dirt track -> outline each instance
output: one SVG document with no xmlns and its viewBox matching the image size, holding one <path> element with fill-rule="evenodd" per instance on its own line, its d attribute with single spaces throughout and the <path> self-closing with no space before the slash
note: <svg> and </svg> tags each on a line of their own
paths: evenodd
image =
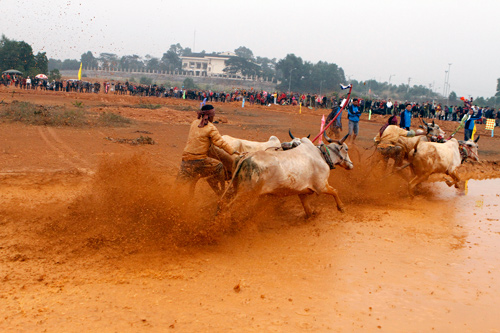
<svg viewBox="0 0 500 333">
<path fill-rule="evenodd" d="M 405 183 L 397 177 L 382 180 L 371 174 L 366 161 L 371 151 L 367 149 L 384 119 L 378 116 L 361 122 L 358 147 L 350 146 L 350 154 L 355 166 L 354 171 L 332 170 L 330 180 L 347 206 L 347 213 L 339 213 L 330 197 L 318 197 L 314 204 L 319 213 L 314 219 L 306 220 L 298 197 L 266 199 L 249 208 L 255 214 L 229 231 L 222 225 L 214 225 L 211 218 L 216 199 L 204 183 L 199 186 L 194 203 L 188 206 L 178 200 L 173 183 L 192 118 L 198 103 L 181 100 L 56 93 L 29 93 L 2 89 L 0 99 L 9 104 L 14 100 L 46 105 L 67 105 L 80 100 L 88 112 L 116 112 L 135 121 L 128 127 L 89 127 L 77 128 L 34 126 L 0 121 L 0 331 L 100 331 L 175 330 L 184 332 L 269 331 L 414 331 L 498 331 L 500 252 L 497 245 L 500 237 L 499 181 L 500 169 L 500 141 L 481 130 L 480 157 L 491 162 L 465 164 L 460 172 L 464 178 L 485 180 L 469 182 L 469 193 L 463 196 L 439 182 L 426 185 L 415 200 L 408 199 Z M 317 133 L 322 111 L 287 107 L 255 107 L 215 103 L 220 117 L 229 122 L 216 125 L 222 133 L 253 140 L 267 140 L 271 134 L 287 141 L 288 127 L 298 136 Z M 147 132 L 158 144 L 135 146 L 108 141 L 105 137 L 134 139 Z M 163 105 L 154 110 L 133 107 L 145 102 Z M 449 133 L 454 125 L 440 124 Z"/>
</svg>

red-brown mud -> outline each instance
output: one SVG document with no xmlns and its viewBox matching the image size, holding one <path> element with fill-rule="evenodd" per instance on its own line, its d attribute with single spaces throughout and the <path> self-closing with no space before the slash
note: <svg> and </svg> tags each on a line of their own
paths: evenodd
<svg viewBox="0 0 500 333">
<path fill-rule="evenodd" d="M 318 215 L 306 221 L 299 198 L 264 198 L 227 219 L 215 217 L 217 200 L 205 182 L 199 182 L 195 197 L 187 201 L 174 183 L 190 122 L 199 103 L 181 100 L 40 92 L 23 92 L 1 89 L 0 98 L 5 104 L 17 100 L 46 105 L 67 105 L 80 100 L 88 112 L 114 112 L 135 120 L 128 127 L 45 127 L 0 121 L 0 331 L 167 331 L 347 331 L 497 331 L 500 324 L 496 314 L 500 301 L 498 239 L 500 235 L 499 198 L 500 150 L 498 138 L 489 138 L 486 131 L 479 142 L 482 163 L 466 162 L 459 170 L 468 187 L 458 191 L 443 184 L 440 176 L 423 185 L 415 199 L 408 198 L 405 179 L 371 169 L 371 140 L 385 118 L 362 119 L 358 144 L 348 148 L 355 170 L 334 169 L 329 182 L 336 188 L 348 211 L 339 213 L 332 197 L 318 196 L 313 203 Z M 217 124 L 222 133 L 253 140 L 266 140 L 272 134 L 286 141 L 289 127 L 298 136 L 317 133 L 320 116 L 327 111 L 294 108 L 274 106 L 270 107 L 215 103 L 219 115 L 229 122 Z M 133 146 L 111 142 L 105 137 L 134 138 L 144 131 L 158 144 Z M 160 109 L 141 109 L 143 103 L 160 104 Z M 451 124 L 442 125 L 448 133 Z"/>
</svg>

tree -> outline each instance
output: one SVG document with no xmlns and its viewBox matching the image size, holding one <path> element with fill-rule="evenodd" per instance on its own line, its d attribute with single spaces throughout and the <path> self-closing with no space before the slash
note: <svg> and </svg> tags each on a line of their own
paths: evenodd
<svg viewBox="0 0 500 333">
<path fill-rule="evenodd" d="M 146 55 L 146 68 L 149 70 L 159 70 L 160 68 L 160 62 L 159 58 L 153 57 L 149 55 Z"/>
<path fill-rule="evenodd" d="M 183 84 L 183 88 L 186 89 L 196 89 L 197 87 L 192 78 L 188 77 L 189 78 L 184 79 Z"/>
<path fill-rule="evenodd" d="M 500 97 L 500 78 L 498 78 L 497 81 L 497 85 L 496 92 L 495 96 Z"/>
<path fill-rule="evenodd" d="M 104 68 L 105 69 L 116 68 L 119 62 L 117 55 L 112 53 L 101 53 L 99 58 L 97 59 L 100 63 L 100 67 Z"/>
<path fill-rule="evenodd" d="M 81 55 L 81 60 L 82 66 L 86 67 L 87 68 L 94 68 L 98 67 L 98 61 L 93 55 L 91 51 L 88 51 L 88 52 Z"/>
<path fill-rule="evenodd" d="M 32 76 L 41 73 L 46 73 L 48 70 L 48 60 L 45 52 L 39 52 L 34 56 L 31 46 L 23 41 L 15 41 L 9 39 L 3 35 L 0 41 L 0 70 L 3 71 L 9 69 L 16 69 L 22 72 L 27 76 L 28 75 Z"/>
<path fill-rule="evenodd" d="M 303 76 L 309 80 L 310 78 L 310 72 L 308 76 L 308 74 L 302 59 L 298 57 L 293 54 L 289 54 L 283 59 L 279 60 L 276 66 L 277 74 L 282 81 L 278 88 L 283 91 L 287 91 L 290 87 L 292 91 L 297 90 L 299 83 Z"/>
<path fill-rule="evenodd" d="M 250 49 L 243 46 L 240 46 L 240 47 L 234 50 L 235 54 L 239 57 L 249 60 L 253 59 L 253 53 Z"/>
<path fill-rule="evenodd" d="M 270 79 L 276 76 L 276 58 L 270 59 L 266 57 L 257 57 L 255 62 L 260 65 L 260 75 L 265 78 Z"/>
<path fill-rule="evenodd" d="M 48 77 L 49 81 L 57 80 L 55 81 L 57 81 L 61 79 L 62 77 L 58 69 L 54 69 L 50 71 Z"/>
<path fill-rule="evenodd" d="M 135 55 L 130 55 L 122 56 L 122 57 L 119 62 L 119 66 L 122 68 L 127 69 L 139 70 L 143 68 L 144 68 L 144 64 L 140 57 L 139 56 L 134 54 Z"/>
<path fill-rule="evenodd" d="M 46 52 L 41 52 L 43 53 L 38 52 L 36 56 L 35 54 L 34 61 L 34 72 L 33 70 L 31 71 L 34 75 L 42 73 L 47 73 L 48 71 L 48 60 L 46 56 Z"/>
<path fill-rule="evenodd" d="M 448 98 L 450 102 L 456 102 L 457 100 L 457 94 L 453 91 L 452 91 L 449 96 Z"/>
<path fill-rule="evenodd" d="M 176 44 L 172 44 L 167 52 L 163 54 L 162 58 L 161 59 L 161 65 L 162 69 L 169 70 L 180 70 L 181 68 L 182 62 L 180 58 L 181 55 L 183 55 L 183 51 L 182 46 L 178 43 Z"/>
<path fill-rule="evenodd" d="M 239 57 L 232 57 L 225 61 L 226 66 L 222 71 L 232 74 L 240 74 L 244 76 L 260 75 L 260 66 L 247 59 Z"/>
<path fill-rule="evenodd" d="M 48 70 L 50 71 L 54 69 L 56 69 L 60 70 L 61 68 L 62 61 L 57 59 L 53 59 L 51 57 L 48 61 Z"/>
<path fill-rule="evenodd" d="M 153 80 L 152 78 L 146 77 L 144 76 L 140 78 L 140 84 L 147 85 L 151 85 Z"/>
<path fill-rule="evenodd" d="M 0 41 L 0 70 L 4 71 L 8 69 L 16 69 L 26 73 L 33 68 L 35 63 L 33 54 L 31 46 L 23 41 L 19 42 L 18 41 L 10 40 L 3 35 Z"/>
<path fill-rule="evenodd" d="M 80 62 L 79 62 L 75 59 L 65 59 L 61 64 L 61 70 L 78 70 L 80 66 Z"/>
</svg>

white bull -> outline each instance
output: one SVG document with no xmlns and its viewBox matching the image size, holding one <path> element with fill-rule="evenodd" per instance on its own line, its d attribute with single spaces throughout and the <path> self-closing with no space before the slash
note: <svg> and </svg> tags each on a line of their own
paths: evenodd
<svg viewBox="0 0 500 333">
<path fill-rule="evenodd" d="M 328 184 L 328 180 L 331 168 L 335 165 L 339 165 L 349 170 L 354 167 L 349 157 L 347 144 L 343 143 L 347 136 L 340 141 L 329 140 L 330 144 L 323 146 L 324 155 L 308 138 L 300 139 L 301 144 L 295 148 L 283 151 L 259 151 L 248 155 L 241 160 L 236 169 L 231 182 L 233 187 L 231 193 L 236 195 L 228 206 L 232 206 L 239 199 L 259 196 L 268 194 L 282 196 L 298 195 L 304 208 L 306 216 L 311 216 L 313 211 L 308 202 L 312 194 L 328 194 L 333 196 L 340 211 L 345 210 L 336 190 Z M 225 193 L 220 200 L 224 200 Z M 330 159 L 329 164 L 325 159 Z"/>
<path fill-rule="evenodd" d="M 426 132 L 426 136 L 424 137 L 417 136 L 411 137 L 406 137 L 400 136 L 398 140 L 398 144 L 403 148 L 404 158 L 407 159 L 410 153 L 414 148 L 417 142 L 432 141 L 430 139 L 434 137 L 444 137 L 445 133 L 435 122 L 429 123 L 425 122 L 420 118 L 422 122 L 424 127 L 423 127 Z M 418 130 L 417 131 L 417 135 L 419 135 Z"/>
<path fill-rule="evenodd" d="M 447 185 L 450 186 L 455 185 L 458 189 L 458 183 L 460 179 L 457 173 L 457 169 L 461 164 L 461 158 L 459 150 L 459 144 L 457 140 L 453 138 L 444 143 L 426 142 L 417 142 L 412 158 L 411 165 L 413 171 L 415 175 L 413 179 L 409 182 L 409 192 L 410 196 L 413 196 L 415 186 L 425 181 L 433 174 L 443 173 L 448 175 L 454 180 L 452 181 L 446 180 Z"/>
<path fill-rule="evenodd" d="M 271 136 L 268 141 L 264 142 L 251 141 L 237 138 L 226 135 L 221 136 L 232 148 L 241 153 L 249 153 L 258 151 L 262 151 L 268 149 L 276 148 L 277 149 L 281 147 L 281 143 L 279 139 L 275 136 Z M 233 170 L 236 166 L 236 162 L 240 159 L 238 156 L 228 154 L 223 150 L 213 145 L 212 144 L 209 151 L 208 156 L 220 160 L 223 164 L 227 175 L 227 179 L 231 179 Z"/>
</svg>

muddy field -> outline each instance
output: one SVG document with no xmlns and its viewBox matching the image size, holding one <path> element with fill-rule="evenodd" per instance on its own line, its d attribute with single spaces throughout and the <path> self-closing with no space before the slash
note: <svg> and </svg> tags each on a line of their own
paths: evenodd
<svg viewBox="0 0 500 333">
<path fill-rule="evenodd" d="M 194 200 L 187 202 L 179 199 L 174 182 L 188 130 L 199 103 L 182 100 L 49 92 L 30 92 L 0 88 L 0 111 L 22 102 L 30 102 L 44 112 L 59 108 L 83 110 L 91 120 L 104 114 L 120 115 L 133 121 L 123 126 L 92 123 L 75 126 L 46 126 L 0 119 L 0 331 L 157 331 L 210 332 L 245 331 L 270 332 L 323 331 L 498 332 L 500 299 L 500 207 L 500 140 L 481 128 L 480 153 L 483 163 L 464 163 L 460 172 L 468 188 L 458 191 L 439 182 L 427 183 L 413 200 L 408 197 L 404 180 L 396 176 L 381 179 L 369 167 L 372 139 L 386 119 L 381 116 L 361 120 L 357 145 L 348 147 L 355 169 L 348 171 L 338 168 L 331 172 L 330 180 L 348 209 L 343 214 L 337 211 L 332 197 L 320 196 L 313 201 L 318 215 L 306 220 L 298 197 L 269 198 L 248 204 L 248 209 L 233 215 L 231 224 L 213 219 L 217 199 L 205 183 L 200 181 Z M 323 111 L 288 107 L 212 103 L 216 106 L 219 132 L 251 140 L 266 140 L 273 134 L 286 141 L 289 127 L 296 136 L 317 135 Z M 154 140 L 155 144 L 129 144 L 142 136 Z M 450 134 L 456 124 L 439 123 Z"/>
</svg>

